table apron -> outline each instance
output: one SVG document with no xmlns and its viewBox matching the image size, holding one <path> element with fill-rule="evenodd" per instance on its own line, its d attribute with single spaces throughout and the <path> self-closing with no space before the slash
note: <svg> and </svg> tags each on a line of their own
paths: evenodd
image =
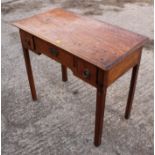
<svg viewBox="0 0 155 155">
<path fill-rule="evenodd" d="M 103 70 L 88 62 L 82 59 L 77 57 L 62 49 L 61 49 L 55 45 L 52 44 L 45 41 L 22 30 L 20 30 L 20 34 L 23 47 L 24 47 L 31 50 L 32 51 L 37 54 L 43 54 L 55 60 L 65 66 L 71 69 L 74 75 L 86 82 L 95 87 L 98 87 L 99 83 L 98 79 L 99 73 L 100 72 L 104 73 L 104 78 L 99 80 L 104 82 L 101 84 L 106 86 L 106 87 L 110 85 L 126 72 L 137 64 L 139 63 L 141 54 L 142 48 L 140 48 L 135 51 L 134 51 L 125 58 L 118 63 L 113 67 L 107 71 Z"/>
</svg>

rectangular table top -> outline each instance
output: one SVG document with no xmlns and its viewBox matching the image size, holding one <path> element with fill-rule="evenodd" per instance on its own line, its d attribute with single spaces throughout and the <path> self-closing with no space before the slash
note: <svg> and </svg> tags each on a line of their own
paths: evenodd
<svg viewBox="0 0 155 155">
<path fill-rule="evenodd" d="M 44 13 L 38 14 L 31 17 L 14 22 L 13 24 L 19 28 L 36 36 L 72 54 L 83 59 L 100 68 L 104 70 L 107 70 L 122 60 L 132 52 L 144 45 L 147 39 L 147 38 L 141 35 L 132 32 L 104 22 L 102 22 L 86 17 L 58 8 L 54 9 L 48 11 Z"/>
</svg>

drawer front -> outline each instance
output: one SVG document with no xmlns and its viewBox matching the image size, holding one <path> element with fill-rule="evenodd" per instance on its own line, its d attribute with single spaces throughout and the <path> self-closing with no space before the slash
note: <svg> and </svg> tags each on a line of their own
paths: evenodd
<svg viewBox="0 0 155 155">
<path fill-rule="evenodd" d="M 26 32 L 21 30 L 20 33 L 22 43 L 25 48 L 29 49 L 34 50 L 34 39 L 32 35 Z"/>
<path fill-rule="evenodd" d="M 35 38 L 34 41 L 36 46 L 34 47 L 36 47 L 36 51 L 37 51 L 44 54 L 49 57 L 55 60 L 68 67 L 72 68 L 73 66 L 73 56 L 70 54 L 66 52 L 47 42 L 42 40 L 43 39 Z"/>
<path fill-rule="evenodd" d="M 76 73 L 78 77 L 79 77 L 83 80 L 94 86 L 96 86 L 96 81 L 97 71 L 96 67 L 89 63 L 79 59 L 77 62 L 77 73 Z"/>
</svg>

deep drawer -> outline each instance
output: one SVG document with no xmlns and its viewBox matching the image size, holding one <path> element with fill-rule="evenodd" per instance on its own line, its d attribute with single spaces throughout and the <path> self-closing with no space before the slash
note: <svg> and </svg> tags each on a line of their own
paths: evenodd
<svg viewBox="0 0 155 155">
<path fill-rule="evenodd" d="M 32 35 L 22 30 L 20 30 L 20 34 L 22 43 L 25 48 L 29 49 L 34 50 L 34 39 Z"/>
<path fill-rule="evenodd" d="M 96 80 L 97 70 L 95 66 L 91 64 L 80 59 L 78 59 L 76 63 L 77 65 L 77 70 L 76 75 L 83 80 L 94 86 L 96 86 Z"/>
</svg>

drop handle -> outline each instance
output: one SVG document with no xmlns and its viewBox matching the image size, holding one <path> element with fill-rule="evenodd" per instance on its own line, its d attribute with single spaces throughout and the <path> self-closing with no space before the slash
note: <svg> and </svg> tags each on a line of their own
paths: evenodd
<svg viewBox="0 0 155 155">
<path fill-rule="evenodd" d="M 82 76 L 86 79 L 90 77 L 90 71 L 87 69 L 86 68 L 83 72 Z"/>
<path fill-rule="evenodd" d="M 57 49 L 51 48 L 49 49 L 52 55 L 56 57 L 59 55 L 59 51 L 55 50 Z"/>
</svg>

